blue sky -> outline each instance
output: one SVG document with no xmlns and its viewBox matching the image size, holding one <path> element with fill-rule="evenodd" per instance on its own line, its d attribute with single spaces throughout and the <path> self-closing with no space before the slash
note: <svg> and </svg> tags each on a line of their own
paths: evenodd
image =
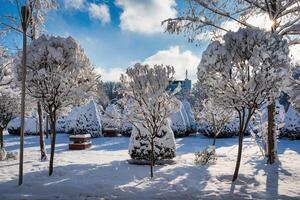
<svg viewBox="0 0 300 200">
<path fill-rule="evenodd" d="M 131 66 L 136 62 L 142 62 L 152 64 L 167 64 L 174 65 L 177 78 L 183 78 L 187 68 L 191 78 L 195 81 L 196 75 L 196 69 L 201 57 L 205 43 L 201 46 L 196 47 L 195 44 L 188 43 L 186 38 L 180 35 L 171 35 L 164 33 L 163 29 L 160 25 L 161 20 L 178 15 L 177 10 L 183 8 L 182 0 L 177 1 L 173 0 L 103 0 L 99 1 L 77 0 L 60 0 L 58 9 L 52 11 L 47 15 L 45 28 L 47 34 L 66 36 L 72 36 L 78 41 L 85 50 L 91 61 L 95 67 L 102 75 L 104 80 L 118 80 L 119 76 L 127 67 Z M 14 13 L 16 9 L 5 0 L 0 0 L 6 2 L 0 9 L 0 15 Z M 12 44 L 11 40 L 6 39 L 5 43 Z"/>
</svg>

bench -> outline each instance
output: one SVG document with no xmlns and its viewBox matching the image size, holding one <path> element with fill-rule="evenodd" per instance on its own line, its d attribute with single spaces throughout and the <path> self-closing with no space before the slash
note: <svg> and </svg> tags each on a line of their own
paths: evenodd
<svg viewBox="0 0 300 200">
<path fill-rule="evenodd" d="M 70 135 L 69 138 L 70 142 L 73 142 L 69 144 L 69 149 L 72 150 L 82 150 L 87 149 L 91 147 L 91 136 L 90 134 L 87 134 L 83 135 Z"/>
</svg>

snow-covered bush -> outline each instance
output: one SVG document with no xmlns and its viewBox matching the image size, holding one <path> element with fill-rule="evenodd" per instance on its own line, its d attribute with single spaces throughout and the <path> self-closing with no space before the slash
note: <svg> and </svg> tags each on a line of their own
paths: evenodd
<svg viewBox="0 0 300 200">
<path fill-rule="evenodd" d="M 35 119 L 31 117 L 25 117 L 25 123 L 24 134 L 29 135 L 38 135 L 37 123 L 36 119 Z M 7 126 L 8 133 L 14 135 L 20 135 L 20 118 L 18 117 L 16 117 L 9 122 Z"/>
<path fill-rule="evenodd" d="M 195 161 L 194 161 L 196 165 L 204 165 L 215 164 L 217 158 L 216 157 L 216 153 L 215 146 L 211 145 L 210 145 L 202 151 L 198 152 L 195 153 Z"/>
<path fill-rule="evenodd" d="M 298 66 L 293 69 L 291 76 L 290 86 L 287 91 L 289 96 L 290 96 L 290 100 L 295 109 L 299 112 L 300 112 L 300 66 Z"/>
<path fill-rule="evenodd" d="M 76 120 L 76 123 L 74 129 L 74 133 L 75 135 L 80 134 L 89 134 L 93 137 L 97 137 L 102 136 L 102 128 L 100 116 L 100 110 L 98 109 L 98 105 L 93 101 L 92 101 L 86 105 L 81 107 L 79 116 L 78 117 Z"/>
<path fill-rule="evenodd" d="M 117 105 L 111 104 L 110 104 L 106 107 L 104 115 L 102 117 L 102 123 L 103 129 L 109 128 L 110 130 L 111 128 L 114 129 L 121 130 L 121 123 L 118 121 L 113 119 L 116 118 L 118 118 L 117 119 L 121 117 L 120 109 L 118 109 Z"/>
<path fill-rule="evenodd" d="M 170 126 L 170 122 L 167 118 L 163 123 L 163 125 L 160 129 L 159 133 L 157 135 L 154 139 L 154 160 L 157 161 L 165 159 L 171 159 L 175 157 L 176 153 L 175 141 L 174 134 Z M 132 132 L 130 139 L 129 148 L 129 153 L 131 157 L 136 160 L 150 161 L 151 155 L 151 150 L 150 135 L 147 129 L 144 128 L 142 124 L 137 124 L 137 126 L 134 126 Z"/>
<path fill-rule="evenodd" d="M 75 106 L 77 107 L 73 107 L 69 113 L 65 118 L 65 132 L 69 134 L 74 134 L 74 128 L 76 124 L 76 121 L 78 117 L 80 114 L 82 107 L 80 106 Z"/>
<path fill-rule="evenodd" d="M 182 102 L 187 114 L 187 117 L 189 121 L 190 127 L 189 125 L 188 131 L 191 133 L 193 133 L 197 131 L 196 124 L 195 116 L 192 110 L 191 104 L 186 99 L 182 101 Z"/>
<path fill-rule="evenodd" d="M 6 152 L 5 148 L 0 148 L 0 161 L 2 161 L 6 160 L 7 156 L 7 152 Z"/>
<path fill-rule="evenodd" d="M 170 116 L 171 122 L 172 122 L 171 127 L 176 137 L 177 136 L 186 136 L 193 132 L 195 132 L 196 128 L 195 119 L 190 106 L 189 102 L 185 101 L 181 102 L 180 103 L 180 110 Z"/>
<path fill-rule="evenodd" d="M 285 114 L 283 127 L 281 128 L 280 129 L 280 136 L 283 137 L 287 137 L 291 139 L 300 139 L 300 112 L 297 112 L 294 107 L 290 105 L 288 110 Z"/>
<path fill-rule="evenodd" d="M 133 128 L 132 124 L 129 122 L 123 122 L 121 126 L 121 134 L 124 136 L 131 136 Z"/>
<path fill-rule="evenodd" d="M 66 118 L 68 117 L 64 116 L 61 116 L 57 118 L 56 123 L 56 132 L 59 133 L 66 133 L 67 128 L 66 125 Z"/>
</svg>

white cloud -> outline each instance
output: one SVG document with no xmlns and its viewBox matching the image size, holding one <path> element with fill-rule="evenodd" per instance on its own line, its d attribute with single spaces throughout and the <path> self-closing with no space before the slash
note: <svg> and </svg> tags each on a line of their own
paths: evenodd
<svg viewBox="0 0 300 200">
<path fill-rule="evenodd" d="M 160 22 L 168 18 L 176 17 L 177 13 L 175 7 L 176 5 L 175 0 L 149 0 L 145 1 L 137 0 L 116 0 L 116 5 L 122 7 L 123 11 L 120 17 L 120 21 L 121 21 L 120 25 L 122 30 L 126 30 L 128 31 L 141 33 L 148 34 L 158 33 L 163 31 L 163 29 Z"/>
<path fill-rule="evenodd" d="M 195 82 L 197 78 L 197 66 L 199 65 L 200 59 L 199 57 L 195 55 L 189 50 L 185 51 L 181 51 L 179 46 L 171 46 L 168 50 L 161 50 L 157 52 L 153 55 L 145 59 L 141 64 L 150 64 L 148 65 L 153 66 L 156 64 L 170 65 L 174 67 L 175 71 L 175 79 L 185 79 L 186 70 L 188 70 L 188 78 Z M 104 81 L 120 81 L 120 75 L 126 72 L 126 69 L 120 68 L 95 68 L 96 72 L 101 75 L 101 79 Z M 135 64 L 141 61 L 132 61 L 131 68 Z"/>
<path fill-rule="evenodd" d="M 109 23 L 110 21 L 110 15 L 108 6 L 104 4 L 99 4 L 99 5 L 92 3 L 91 3 L 88 8 L 89 14 L 91 18 L 99 20 L 104 24 Z"/>
<path fill-rule="evenodd" d="M 85 0 L 64 0 L 64 4 L 65 8 L 70 9 L 75 9 L 80 10 L 84 8 Z"/>
<path fill-rule="evenodd" d="M 144 64 L 148 64 L 152 66 L 156 64 L 171 65 L 175 68 L 175 78 L 178 79 L 185 79 L 186 70 L 188 70 L 188 78 L 195 82 L 197 78 L 196 73 L 197 75 L 197 67 L 200 61 L 200 58 L 192 53 L 192 52 L 188 50 L 186 51 L 180 51 L 180 50 L 179 46 L 173 46 L 166 50 L 162 50 L 147 58 L 143 63 Z"/>
<path fill-rule="evenodd" d="M 101 75 L 101 80 L 106 81 L 116 81 L 116 82 L 120 81 L 120 77 L 122 73 L 125 73 L 125 69 L 119 68 L 112 68 L 108 69 L 100 68 L 95 68 L 95 71 L 99 74 Z"/>
</svg>

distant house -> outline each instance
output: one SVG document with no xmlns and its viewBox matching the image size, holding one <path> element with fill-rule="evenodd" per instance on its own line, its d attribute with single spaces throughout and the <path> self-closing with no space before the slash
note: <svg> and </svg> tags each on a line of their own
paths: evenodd
<svg viewBox="0 0 300 200">
<path fill-rule="evenodd" d="M 188 79 L 187 74 L 187 70 L 186 72 L 186 78 L 183 80 L 178 80 L 170 81 L 169 85 L 167 89 L 167 90 L 172 91 L 173 91 L 180 85 L 182 93 L 184 91 L 190 92 L 188 91 L 190 91 L 192 87 L 192 83 L 190 79 Z"/>
</svg>

